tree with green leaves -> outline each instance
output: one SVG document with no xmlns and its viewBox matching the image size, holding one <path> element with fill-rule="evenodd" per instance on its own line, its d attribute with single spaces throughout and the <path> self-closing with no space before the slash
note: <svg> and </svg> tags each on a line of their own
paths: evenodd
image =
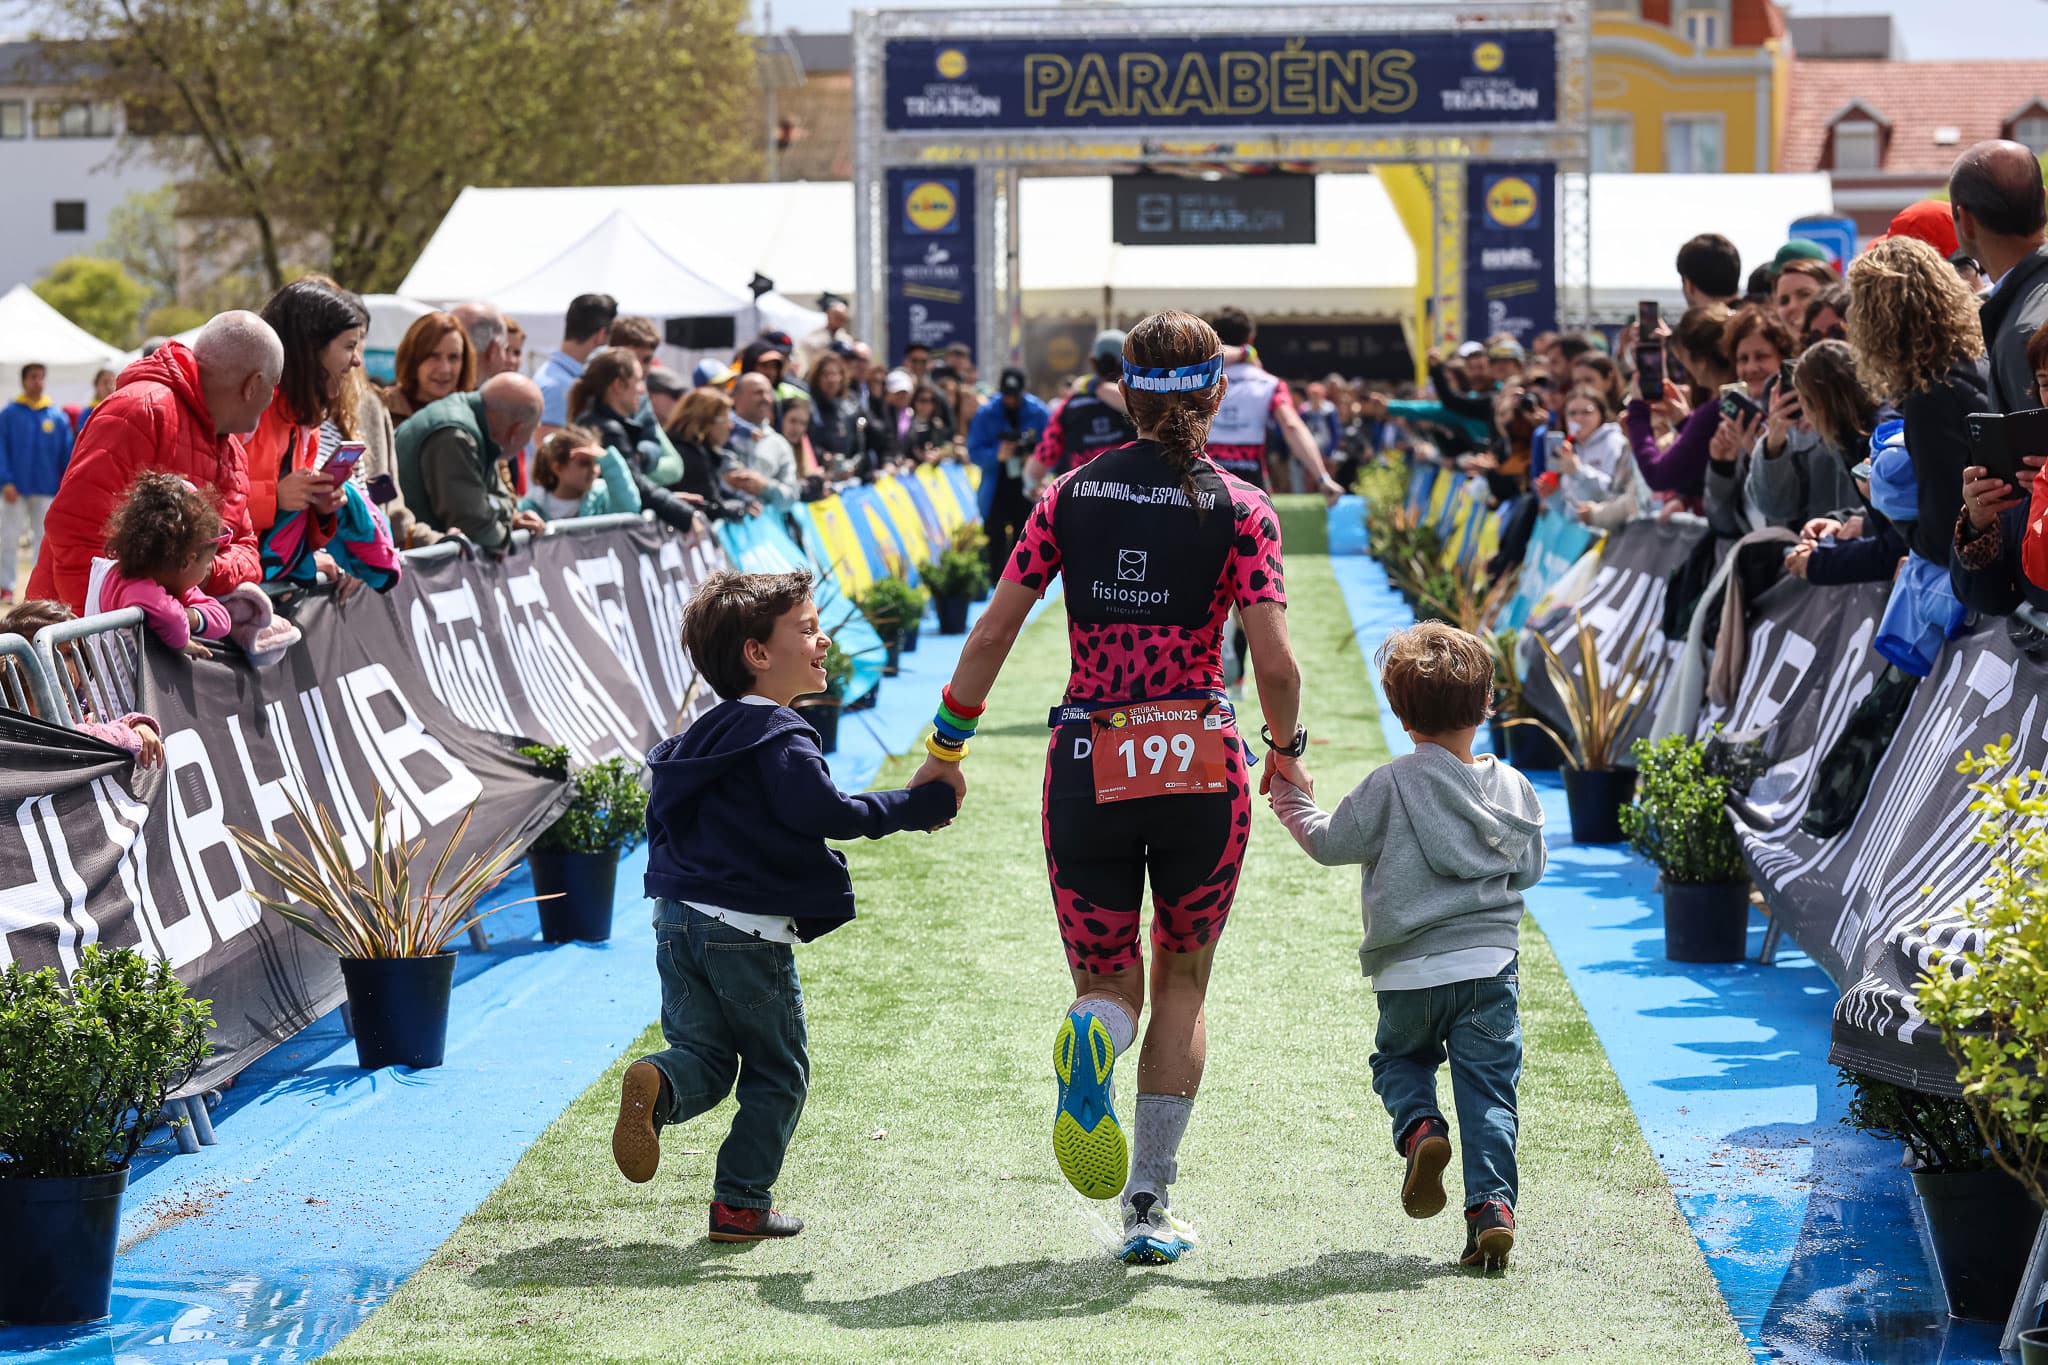
<svg viewBox="0 0 2048 1365">
<path fill-rule="evenodd" d="M 165 185 L 151 190 L 132 192 L 115 205 L 109 216 L 106 238 L 95 248 L 98 256 L 119 262 L 133 279 L 144 286 L 148 293 L 143 306 L 145 313 L 176 303 L 178 287 L 178 248 L 176 230 L 177 193 L 174 186 Z"/>
<path fill-rule="evenodd" d="M 107 343 L 126 349 L 136 344 L 139 321 L 148 290 L 130 275 L 120 262 L 96 257 L 75 256 L 62 259 L 31 285 L 35 293 L 73 323 Z"/>
<path fill-rule="evenodd" d="M 295 266 L 322 268 L 352 289 L 367 292 L 394 288 L 461 189 L 468 185 L 589 185 L 718 181 L 752 173 L 758 156 L 747 0 L 471 0 L 444 5 L 405 0 L 298 0 L 288 5 L 253 5 L 244 0 L 51 0 L 77 44 L 74 78 L 97 96 L 126 102 L 131 135 L 162 133 L 153 150 L 175 168 L 181 214 L 244 223 L 270 288 L 281 287 Z"/>
</svg>

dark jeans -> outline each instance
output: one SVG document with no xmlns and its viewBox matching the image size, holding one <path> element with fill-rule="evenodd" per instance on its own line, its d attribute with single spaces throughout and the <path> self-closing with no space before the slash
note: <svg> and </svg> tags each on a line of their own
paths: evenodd
<svg viewBox="0 0 2048 1365">
<path fill-rule="evenodd" d="M 1016 543 L 1033 508 L 1033 502 L 1026 496 L 1022 479 L 1012 475 L 999 463 L 991 475 L 997 482 L 984 528 L 988 539 L 986 556 L 992 582 L 1000 582 Z"/>
<path fill-rule="evenodd" d="M 662 1028 L 668 1049 L 643 1059 L 659 1068 L 667 1084 L 667 1111 L 655 1114 L 657 1124 L 681 1123 L 718 1105 L 737 1085 L 738 1111 L 718 1157 L 713 1197 L 730 1207 L 771 1208 L 771 1191 L 804 1105 L 808 1084 L 807 1034 L 801 988 L 791 946 L 760 939 L 672 900 L 656 901 L 657 962 L 662 988 Z"/>
<path fill-rule="evenodd" d="M 1372 1067 L 1375 1089 L 1392 1118 L 1396 1145 L 1418 1120 L 1443 1117 L 1437 1101 L 1436 1074 L 1448 1057 L 1459 1132 L 1467 1208 L 1495 1198 L 1514 1208 L 1517 1195 L 1517 1088 L 1522 1062 L 1516 966 L 1511 963 L 1499 976 L 1418 990 L 1378 992 L 1380 1014 Z"/>
</svg>

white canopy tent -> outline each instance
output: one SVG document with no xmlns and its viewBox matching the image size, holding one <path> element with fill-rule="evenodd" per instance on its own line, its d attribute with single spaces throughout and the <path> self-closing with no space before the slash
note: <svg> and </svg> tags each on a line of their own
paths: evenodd
<svg viewBox="0 0 2048 1365">
<path fill-rule="evenodd" d="M 1111 242 L 1111 188 L 1107 177 L 1026 177 L 1020 207 L 1024 310 L 1030 318 L 1091 317 L 1174 306 L 1202 309 L 1232 302 L 1272 317 L 1396 317 L 1413 311 L 1416 252 L 1377 177 L 1351 174 L 1318 176 L 1319 242 L 1312 246 L 1124 247 Z M 852 293 L 852 189 L 846 182 L 464 190 L 401 287 L 406 296 L 449 301 L 481 296 L 540 271 L 617 214 L 629 215 L 656 249 L 721 289 L 740 290 L 755 272 L 773 279 L 782 295 L 806 300 L 821 291 Z M 1705 230 L 1734 240 L 1747 266 L 1771 258 L 1795 218 L 1833 210 L 1829 177 L 1820 175 L 1594 175 L 1590 186 L 1596 315 L 1622 321 L 1639 299 L 1656 298 L 1675 311 L 1680 301 L 1673 261 L 1682 242 Z M 530 316 L 494 297 L 523 321 L 542 350 L 558 342 L 559 317 Z M 629 290 L 612 291 L 630 308 Z M 592 279 L 576 291 L 606 287 Z"/>
<path fill-rule="evenodd" d="M 9 395 L 16 390 L 20 367 L 37 362 L 47 367 L 46 392 L 59 405 L 90 401 L 94 374 L 101 369 L 119 370 L 127 357 L 121 350 L 91 335 L 62 315 L 25 284 L 18 284 L 0 299 L 0 383 L 6 384 Z"/>
</svg>

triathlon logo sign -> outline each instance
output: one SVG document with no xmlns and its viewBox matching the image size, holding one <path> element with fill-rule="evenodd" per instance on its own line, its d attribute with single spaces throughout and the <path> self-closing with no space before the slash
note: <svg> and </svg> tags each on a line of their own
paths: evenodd
<svg viewBox="0 0 2048 1365">
<path fill-rule="evenodd" d="M 1552 204 L 1555 182 L 1555 166 L 1545 164 L 1474 164 L 1467 167 L 1466 326 L 1468 337 L 1478 339 L 1500 332 L 1510 332 L 1526 345 L 1536 333 L 1556 327 L 1556 309 Z"/>
<path fill-rule="evenodd" d="M 957 340 L 975 345 L 977 276 L 973 171 L 937 176 L 921 170 L 898 169 L 888 172 L 888 335 L 897 350 L 914 342 L 939 350 Z M 934 60 L 949 65 L 942 54 Z"/>
<path fill-rule="evenodd" d="M 891 39 L 884 52 L 885 119 L 890 131 L 1080 130 L 1122 128 L 1328 128 L 1401 125 L 1526 126 L 1554 122 L 1557 108 L 1557 39 L 1551 30 L 1499 30 L 1482 37 L 1451 31 L 1398 34 L 1222 34 L 1185 38 L 1137 36 L 1110 38 Z"/>
</svg>

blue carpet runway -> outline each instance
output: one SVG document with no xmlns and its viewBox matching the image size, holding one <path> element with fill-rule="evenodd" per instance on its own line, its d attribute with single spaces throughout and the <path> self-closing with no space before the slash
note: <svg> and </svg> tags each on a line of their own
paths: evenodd
<svg viewBox="0 0 2048 1365">
<path fill-rule="evenodd" d="M 1575 846 L 1559 775 L 1530 773 L 1544 805 L 1551 858 L 1547 876 L 1529 896 L 1529 909 L 1556 952 L 1698 1239 L 1739 1327 L 1759 1361 L 1881 1361 L 1901 1365 L 1998 1361 L 1999 1328 L 1949 1320 L 1899 1145 L 1875 1141 L 1840 1124 L 1847 1100 L 1827 1059 L 1835 987 L 1818 966 L 1787 942 L 1770 968 L 1755 964 L 1763 923 L 1752 923 L 1750 963 L 1718 966 L 1666 962 L 1655 870 L 1619 846 Z M 1361 555 L 1331 558 L 1367 666 L 1382 638 L 1414 620 L 1377 563 Z M 1382 726 L 1394 754 L 1413 749 L 1381 698 Z"/>
</svg>

